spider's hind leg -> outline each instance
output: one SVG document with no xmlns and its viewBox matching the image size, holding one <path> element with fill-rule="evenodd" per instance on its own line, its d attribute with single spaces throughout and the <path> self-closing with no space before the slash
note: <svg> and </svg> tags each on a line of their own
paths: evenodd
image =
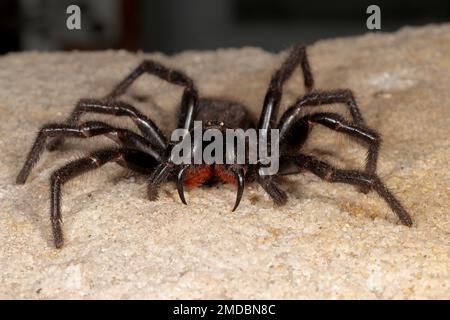
<svg viewBox="0 0 450 320">
<path fill-rule="evenodd" d="M 365 172 L 369 174 L 374 174 L 376 170 L 381 140 L 380 135 L 376 132 L 364 126 L 351 123 L 347 121 L 339 115 L 334 113 L 314 113 L 302 117 L 299 108 L 289 108 L 283 115 L 280 121 L 279 127 L 280 131 L 280 150 L 297 149 L 308 137 L 310 128 L 315 124 L 319 124 L 327 127 L 332 130 L 346 134 L 358 140 L 368 144 L 368 151 L 366 159 Z M 366 193 L 370 190 L 365 186 L 360 184 L 360 191 Z"/>
<path fill-rule="evenodd" d="M 117 116 L 125 116 L 130 118 L 134 122 L 141 132 L 144 137 L 154 144 L 157 148 L 165 149 L 167 144 L 166 138 L 158 127 L 153 121 L 131 105 L 121 101 L 88 99 L 80 99 L 70 115 L 65 122 L 68 125 L 77 125 L 83 114 L 88 113 L 107 114 Z M 64 137 L 58 137 L 51 140 L 47 143 L 47 150 L 52 151 L 56 150 L 64 141 Z"/>
<path fill-rule="evenodd" d="M 325 180 L 329 182 L 333 182 L 350 184 L 376 191 L 379 196 L 383 198 L 392 210 L 398 217 L 400 219 L 401 223 L 409 227 L 413 225 L 412 219 L 401 203 L 399 201 L 388 188 L 387 188 L 376 174 L 371 174 L 366 172 L 353 170 L 344 170 L 335 168 L 326 162 L 320 161 L 311 156 L 310 156 L 300 154 L 295 157 L 295 162 L 300 168 L 305 169 Z"/>
<path fill-rule="evenodd" d="M 120 145 L 129 148 L 141 150 L 151 156 L 156 160 L 160 160 L 161 158 L 160 151 L 154 148 L 150 142 L 132 131 L 126 129 L 116 128 L 104 123 L 95 121 L 91 121 L 77 126 L 62 124 L 50 124 L 46 125 L 41 128 L 22 168 L 16 179 L 16 183 L 24 184 L 32 169 L 38 161 L 44 149 L 45 143 L 48 137 L 54 137 L 59 138 L 63 137 L 88 138 L 100 135 L 104 135 L 112 139 Z"/>
<path fill-rule="evenodd" d="M 141 151 L 130 149 L 106 149 L 102 150 L 96 151 L 86 157 L 70 162 L 54 172 L 51 176 L 50 180 L 51 186 L 51 209 L 50 213 L 52 229 L 54 240 L 55 248 L 61 248 L 63 244 L 63 235 L 61 223 L 62 222 L 61 209 L 61 188 L 65 183 L 75 177 L 92 170 L 99 168 L 109 162 L 115 162 L 122 166 L 135 170 L 138 162 L 144 163 L 149 156 Z M 140 162 L 138 158 L 142 158 Z"/>
</svg>

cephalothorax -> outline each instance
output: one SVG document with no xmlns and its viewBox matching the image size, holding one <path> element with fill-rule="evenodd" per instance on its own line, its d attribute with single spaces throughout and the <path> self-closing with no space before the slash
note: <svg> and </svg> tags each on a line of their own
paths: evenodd
<svg viewBox="0 0 450 320">
<path fill-rule="evenodd" d="M 119 147 L 98 150 L 85 157 L 66 164 L 51 175 L 51 220 L 55 246 L 59 249 L 63 244 L 61 205 L 61 186 L 75 176 L 100 167 L 108 162 L 112 162 L 148 176 L 148 199 L 157 200 L 159 185 L 170 179 L 175 179 L 181 200 L 186 204 L 183 185 L 196 186 L 216 180 L 237 185 L 237 196 L 233 211 L 237 208 L 243 193 L 245 182 L 258 182 L 277 204 L 285 204 L 288 197 L 276 182 L 277 176 L 286 173 L 282 170 L 276 175 L 261 175 L 262 164 L 199 164 L 195 165 L 175 164 L 170 160 L 170 151 L 173 146 L 154 122 L 131 105 L 117 99 L 143 73 L 151 74 L 171 83 L 184 87 L 177 127 L 192 130 L 194 120 L 201 120 L 206 128 L 218 125 L 232 128 L 279 129 L 280 168 L 295 166 L 294 173 L 306 170 L 329 182 L 337 182 L 355 185 L 364 193 L 374 190 L 383 198 L 405 226 L 412 226 L 412 218 L 376 174 L 376 170 L 380 141 L 379 134 L 366 126 L 352 93 L 349 89 L 323 91 L 314 89 L 314 82 L 304 45 L 294 46 L 280 68 L 272 75 L 264 101 L 260 119 L 256 125 L 245 107 L 238 103 L 219 99 L 208 99 L 200 97 L 193 81 L 182 72 L 168 68 L 154 60 L 145 60 L 103 99 L 81 99 L 65 123 L 61 124 L 48 124 L 42 127 L 17 179 L 17 183 L 24 183 L 45 147 L 49 150 L 56 150 L 66 137 L 85 138 L 103 135 L 115 141 Z M 345 134 L 368 145 L 368 153 L 364 170 L 341 170 L 312 156 L 300 153 L 301 148 L 316 123 Z M 277 115 L 284 85 L 298 65 L 302 69 L 306 93 L 299 96 L 293 105 L 287 108 L 277 122 Z M 140 134 L 97 121 L 78 123 L 83 113 L 100 113 L 131 118 L 139 130 Z M 303 108 L 335 103 L 341 103 L 347 106 L 351 115 L 350 121 L 335 113 L 318 112 L 304 115 Z"/>
</svg>

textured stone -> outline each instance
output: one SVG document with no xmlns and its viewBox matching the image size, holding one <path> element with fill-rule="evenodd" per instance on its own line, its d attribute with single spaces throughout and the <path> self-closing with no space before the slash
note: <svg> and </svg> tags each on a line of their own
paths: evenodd
<svg viewBox="0 0 450 320">
<path fill-rule="evenodd" d="M 275 55 L 256 48 L 222 49 L 212 52 L 184 52 L 172 57 L 156 54 L 133 54 L 121 51 L 54 53 L 27 52 L 0 57 L 0 232 L 0 298 L 388 298 L 450 298 L 450 228 L 449 211 L 450 181 L 449 165 L 450 155 L 450 24 L 403 29 L 393 34 L 370 34 L 360 37 L 320 41 L 308 49 L 318 89 L 352 88 L 369 125 L 378 130 L 384 138 L 377 172 L 398 196 L 416 221 L 412 229 L 399 225 L 396 217 L 376 194 L 363 195 L 351 186 L 326 183 L 308 173 L 286 178 L 283 185 L 291 198 L 286 206 L 277 208 L 258 185 L 248 185 L 238 211 L 230 213 L 236 192 L 232 186 L 203 187 L 187 191 L 188 207 L 180 203 L 173 183 L 164 184 L 159 202 L 146 201 L 145 179 L 127 175 L 123 169 L 113 164 L 74 180 L 64 188 L 63 211 L 66 243 L 62 250 L 53 249 L 49 221 L 49 174 L 64 163 L 109 142 L 102 138 L 80 141 L 70 140 L 62 152 L 45 153 L 25 185 L 15 185 L 14 180 L 39 127 L 45 123 L 63 121 L 80 97 L 102 97 L 143 58 L 150 57 L 184 70 L 195 79 L 203 95 L 230 98 L 246 104 L 257 116 L 271 74 L 287 53 Z M 183 90 L 150 77 L 143 77 L 132 88 L 126 99 L 149 115 L 168 133 L 174 127 L 176 106 Z M 342 167 L 353 168 L 361 166 L 365 153 L 362 147 L 327 129 L 316 128 L 306 150 Z M 284 107 L 303 91 L 298 71 L 285 90 Z M 110 122 L 133 128 L 127 119 Z M 344 110 L 343 106 L 331 106 L 327 110 Z"/>
</svg>

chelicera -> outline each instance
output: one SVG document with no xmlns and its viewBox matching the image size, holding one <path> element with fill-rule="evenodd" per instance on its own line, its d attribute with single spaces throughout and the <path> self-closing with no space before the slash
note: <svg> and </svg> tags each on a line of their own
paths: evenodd
<svg viewBox="0 0 450 320">
<path fill-rule="evenodd" d="M 314 81 L 305 47 L 299 43 L 293 47 L 279 69 L 273 73 L 265 96 L 259 122 L 253 121 L 246 107 L 236 102 L 200 97 L 192 79 L 183 72 L 169 68 L 153 60 L 145 60 L 121 82 L 103 99 L 80 99 L 65 123 L 44 125 L 39 132 L 35 141 L 17 178 L 17 183 L 24 184 L 45 147 L 50 151 L 58 149 L 65 138 L 86 138 L 103 135 L 115 141 L 119 147 L 98 150 L 83 158 L 70 162 L 53 173 L 50 178 L 51 190 L 50 214 L 55 247 L 61 248 L 63 244 L 61 205 L 61 187 L 69 180 L 83 173 L 100 167 L 109 162 L 115 162 L 120 165 L 148 176 L 147 197 L 153 201 L 157 199 L 159 186 L 167 180 L 175 180 L 181 200 L 186 204 L 183 185 L 193 187 L 214 181 L 237 184 L 237 195 L 233 211 L 238 207 L 246 183 L 255 182 L 261 185 L 276 204 L 281 205 L 287 203 L 287 196 L 276 180 L 279 175 L 309 171 L 327 181 L 356 185 L 364 194 L 372 190 L 385 200 L 403 225 L 412 226 L 412 219 L 402 205 L 376 174 L 377 162 L 380 144 L 380 135 L 366 125 L 351 90 L 345 89 L 324 91 L 314 89 Z M 279 129 L 280 171 L 274 175 L 262 175 L 262 164 L 235 164 L 203 163 L 194 165 L 174 164 L 171 160 L 170 152 L 173 146 L 154 122 L 133 106 L 118 99 L 138 77 L 146 72 L 170 83 L 184 87 L 180 108 L 177 127 L 192 131 L 194 120 L 202 121 L 205 130 L 210 128 Z M 339 169 L 312 156 L 300 152 L 314 125 L 321 125 L 354 138 L 368 146 L 365 168 L 361 170 L 347 170 Z M 287 108 L 278 121 L 278 113 L 284 84 L 298 66 L 302 71 L 306 93 L 299 96 L 293 105 Z M 97 121 L 79 122 L 84 113 L 97 113 L 128 117 L 136 124 L 140 134 Z M 351 119 L 347 120 L 339 114 L 326 112 L 304 113 L 304 108 L 336 103 L 343 104 L 350 110 Z"/>
</svg>

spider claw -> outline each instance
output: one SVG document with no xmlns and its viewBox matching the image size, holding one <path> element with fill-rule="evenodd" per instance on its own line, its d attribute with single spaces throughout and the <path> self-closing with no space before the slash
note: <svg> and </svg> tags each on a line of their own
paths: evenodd
<svg viewBox="0 0 450 320">
<path fill-rule="evenodd" d="M 232 210 L 233 213 L 237 208 L 238 207 L 242 197 L 244 189 L 244 173 L 242 168 L 241 168 L 237 170 L 239 171 L 234 172 L 234 174 L 236 178 L 238 188 L 236 198 L 235 204 L 233 209 Z"/>
<path fill-rule="evenodd" d="M 185 172 L 188 167 L 186 166 L 185 166 L 178 172 L 177 179 L 177 188 L 179 196 L 183 204 L 187 205 L 184 194 L 184 176 Z"/>
</svg>

